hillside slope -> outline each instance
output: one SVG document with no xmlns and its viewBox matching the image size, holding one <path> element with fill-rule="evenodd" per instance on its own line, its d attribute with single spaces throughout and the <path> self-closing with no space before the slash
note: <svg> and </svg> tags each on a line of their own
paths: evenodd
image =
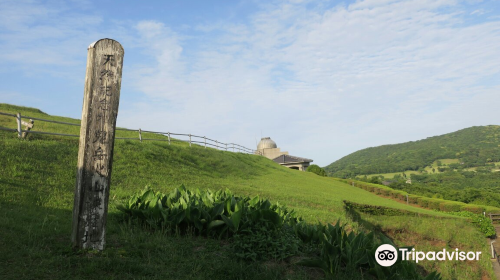
<svg viewBox="0 0 500 280">
<path fill-rule="evenodd" d="M 407 170 L 418 170 L 430 165 L 435 161 L 441 159 L 457 159 L 463 163 L 463 167 L 472 167 L 483 166 L 490 162 L 496 162 L 500 161 L 500 126 L 496 125 L 480 126 L 463 129 L 452 133 L 431 137 L 421 140 L 391 145 L 385 145 L 376 147 L 372 147 L 357 151 L 338 160 L 325 167 L 329 175 L 343 178 L 354 177 L 357 175 L 386 173 L 397 172 L 403 172 Z"/>
<path fill-rule="evenodd" d="M 140 279 L 144 278 L 153 279 L 316 279 L 320 278 L 284 264 L 239 263 L 228 254 L 227 243 L 201 238 L 181 238 L 143 230 L 121 222 L 116 206 L 147 186 L 166 193 L 183 184 L 188 189 L 229 189 L 237 195 L 259 196 L 295 209 L 307 222 L 333 223 L 339 220 L 355 230 L 377 229 L 390 235 L 400 246 L 413 245 L 435 250 L 444 242 L 456 244 L 465 249 L 488 250 L 480 233 L 464 219 L 453 218 L 448 215 L 403 204 L 329 178 L 285 168 L 264 157 L 218 150 L 180 142 L 164 142 L 128 140 L 116 140 L 110 194 L 107 230 L 107 247 L 104 253 L 88 252 L 72 252 L 69 248 L 78 145 L 78 138 L 73 138 L 33 134 L 28 141 L 18 140 L 15 132 L 0 131 L 0 267 L 6 269 L 0 273 L 6 279 Z M 407 210 L 428 215 L 424 217 L 362 217 L 368 222 L 354 221 L 344 211 L 342 200 Z M 459 272 L 460 279 L 491 279 L 491 263 L 486 259 L 472 265 L 461 263 L 451 266 L 439 263 L 437 268 L 445 277 Z M 50 116 L 36 109 L 0 104 L 0 111 L 74 123 L 80 121 L 67 118 Z M 33 130 L 52 131 L 78 135 L 79 127 L 37 122 Z M 0 116 L 0 126 L 15 128 L 15 122 L 12 117 Z M 436 270 L 435 263 L 422 264 L 426 270 Z M 135 137 L 135 133 L 121 131 L 120 137 Z M 163 137 L 143 134 L 144 138 Z M 441 231 L 431 230 L 440 225 Z"/>
<path fill-rule="evenodd" d="M 211 189 L 215 190 L 229 188 L 234 192 L 244 195 L 260 195 L 296 208 L 305 218 L 310 217 L 310 221 L 333 222 L 344 218 L 341 200 L 349 200 L 360 203 L 367 203 L 410 210 L 425 213 L 433 213 L 428 211 L 404 205 L 388 200 L 336 181 L 307 172 L 301 172 L 283 167 L 264 157 L 218 150 L 195 145 L 191 147 L 185 142 L 172 142 L 172 146 L 166 142 L 127 140 L 115 140 L 115 147 L 112 177 L 111 195 L 115 201 L 128 197 L 131 193 L 142 189 L 147 185 L 159 190 L 167 192 L 181 185 L 191 188 Z M 64 207 L 72 207 L 78 145 L 78 138 L 73 138 L 35 134 L 31 135 L 29 141 L 17 141 L 15 132 L 0 132 L 3 142 L 0 157 L 7 160 L 1 160 L 0 183 L 16 201 L 23 195 L 37 196 L 40 204 L 61 207 L 61 201 L 65 201 Z M 0 111 L 7 112 L 22 111 L 24 115 L 60 120 L 62 118 L 49 116 L 36 109 L 0 104 Z M 79 127 L 75 127 L 46 123 L 37 121 L 33 130 L 54 131 L 64 129 L 64 133 L 78 134 Z M 15 127 L 15 118 L 0 116 L 2 126 Z M 126 136 L 131 132 L 118 131 L 116 136 Z M 144 138 L 163 137 L 158 135 L 143 134 Z M 67 122 L 78 123 L 78 120 L 63 118 Z M 23 191 L 13 186 L 24 185 Z"/>
</svg>

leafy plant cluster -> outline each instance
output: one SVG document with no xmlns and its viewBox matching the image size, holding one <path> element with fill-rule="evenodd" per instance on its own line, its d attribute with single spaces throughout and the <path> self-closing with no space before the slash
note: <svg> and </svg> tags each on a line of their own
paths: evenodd
<svg viewBox="0 0 500 280">
<path fill-rule="evenodd" d="M 449 215 L 450 214 L 458 216 L 470 218 L 472 223 L 483 233 L 488 237 L 492 237 L 496 235 L 495 227 L 493 225 L 491 219 L 480 214 L 476 214 L 468 211 L 459 211 L 457 212 L 449 212 Z"/>
<path fill-rule="evenodd" d="M 434 271 L 425 277 L 421 276 L 417 271 L 415 263 L 400 260 L 390 267 L 383 267 L 378 264 L 375 259 L 375 254 L 376 250 L 380 244 L 375 241 L 373 232 L 366 234 L 362 232 L 356 234 L 353 232 L 347 233 L 344 227 L 338 222 L 334 225 L 330 224 L 324 225 L 312 225 L 301 223 L 297 224 L 296 229 L 297 234 L 303 242 L 310 242 L 319 244 L 320 252 L 315 257 L 303 260 L 298 264 L 309 266 L 322 268 L 326 275 L 336 278 L 344 276 L 350 277 L 349 272 L 358 270 L 365 271 L 379 279 L 423 279 L 427 280 L 434 279 L 441 279 L 441 275 Z M 384 238 L 381 243 L 388 244 L 392 244 L 391 240 Z"/>
<path fill-rule="evenodd" d="M 418 273 L 415 263 L 399 261 L 394 265 L 386 268 L 377 264 L 375 260 L 375 252 L 379 245 L 372 234 L 346 232 L 345 227 L 338 222 L 334 225 L 307 224 L 292 211 L 283 206 L 259 198 L 239 197 L 233 195 L 229 190 L 213 192 L 209 190 L 203 191 L 198 190 L 192 191 L 186 189 L 182 186 L 168 194 L 164 194 L 147 189 L 131 197 L 126 204 L 117 207 L 131 219 L 136 219 L 150 228 L 176 231 L 182 233 L 192 231 L 196 234 L 221 238 L 228 238 L 236 256 L 245 260 L 258 260 L 275 259 L 282 260 L 292 256 L 307 255 L 296 264 L 321 268 L 329 277 L 348 277 L 365 273 L 381 279 L 440 279 L 440 275 L 434 272 L 424 278 Z M 384 243 L 392 243 L 389 239 Z"/>
<path fill-rule="evenodd" d="M 298 252 L 298 239 L 293 239 L 290 230 L 299 220 L 294 211 L 290 211 L 285 207 L 278 204 L 273 204 L 268 200 L 261 199 L 257 196 L 253 198 L 235 196 L 228 190 L 221 190 L 214 192 L 209 190 L 203 191 L 197 190 L 191 191 L 182 186 L 178 189 L 174 189 L 170 194 L 164 194 L 148 189 L 139 194 L 132 196 L 125 205 L 121 205 L 117 208 L 127 214 L 133 219 L 137 219 L 152 228 L 183 232 L 192 231 L 198 235 L 232 238 L 232 246 L 237 257 L 248 260 L 277 259 L 284 259 Z"/>
<path fill-rule="evenodd" d="M 175 189 L 169 194 L 165 194 L 148 189 L 139 194 L 132 196 L 125 205 L 119 205 L 118 209 L 132 217 L 144 222 L 155 229 L 188 230 L 194 230 L 196 234 L 205 235 L 230 236 L 257 227 L 263 227 L 273 230 L 279 229 L 285 224 L 293 225 L 299 221 L 294 210 L 290 211 L 285 207 L 278 204 L 273 204 L 268 200 L 261 199 L 257 196 L 253 198 L 234 196 L 228 189 L 214 192 L 207 190 L 202 192 L 198 189 L 194 191 L 187 190 L 184 186 Z"/>
</svg>

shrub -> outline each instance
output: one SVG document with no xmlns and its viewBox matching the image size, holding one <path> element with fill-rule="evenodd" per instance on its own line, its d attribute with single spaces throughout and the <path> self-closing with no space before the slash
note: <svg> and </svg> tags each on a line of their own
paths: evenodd
<svg viewBox="0 0 500 280">
<path fill-rule="evenodd" d="M 487 214 L 490 213 L 496 214 L 500 214 L 500 208 L 491 206 L 485 206 L 485 211 Z"/>
<path fill-rule="evenodd" d="M 426 206 L 430 209 L 435 210 L 440 210 L 440 204 L 444 202 L 444 200 L 440 199 L 434 199 L 430 198 L 428 202 L 428 206 Z"/>
<path fill-rule="evenodd" d="M 389 196 L 390 195 L 390 191 L 389 189 L 381 188 L 380 187 L 380 191 L 381 195 L 385 196 Z"/>
<path fill-rule="evenodd" d="M 313 164 L 308 167 L 307 167 L 306 171 L 314 173 L 320 176 L 327 176 L 326 171 L 322 168 L 315 164 Z"/>
<path fill-rule="evenodd" d="M 381 215 L 390 216 L 401 216 L 405 215 L 414 216 L 420 215 L 417 213 L 405 210 L 388 207 L 365 204 L 361 204 L 349 201 L 343 200 L 344 207 L 347 212 L 354 210 L 364 213 L 372 215 L 377 215 L 377 216 Z"/>
<path fill-rule="evenodd" d="M 378 195 L 379 195 L 383 192 L 381 192 L 381 188 L 375 187 L 373 187 L 373 192 Z"/>
<path fill-rule="evenodd" d="M 419 197 L 418 200 L 418 205 L 422 207 L 426 208 L 428 207 L 430 198 L 423 197 Z"/>
<path fill-rule="evenodd" d="M 368 185 L 364 185 L 366 186 L 366 190 L 371 192 L 375 192 L 375 187 Z"/>
<path fill-rule="evenodd" d="M 390 193 L 391 191 L 391 196 L 396 199 L 403 201 L 406 201 L 406 195 L 407 193 L 403 191 L 397 190 L 391 190 Z"/>
<path fill-rule="evenodd" d="M 470 218 L 472 223 L 477 227 L 480 232 L 481 232 L 487 237 L 495 236 L 496 232 L 491 220 L 487 217 L 486 217 L 481 214 L 471 213 L 473 212 L 467 211 L 462 211 L 458 212 L 450 212 L 448 213 L 453 215 Z"/>
<path fill-rule="evenodd" d="M 441 202 L 440 206 L 440 210 L 442 211 L 449 212 L 456 212 L 460 211 L 462 206 L 465 205 L 464 203 L 451 201 L 444 201 L 446 202 Z"/>
<path fill-rule="evenodd" d="M 463 205 L 461 208 L 462 211 L 466 211 L 478 214 L 483 214 L 484 211 L 485 213 L 485 208 L 484 206 L 469 204 L 465 204 L 467 205 Z"/>
<path fill-rule="evenodd" d="M 398 194 L 398 199 L 405 202 L 407 201 L 407 197 L 409 194 L 405 192 L 402 192 Z"/>
<path fill-rule="evenodd" d="M 409 203 L 414 204 L 418 204 L 418 199 L 422 197 L 421 196 L 409 194 L 408 197 Z"/>
<path fill-rule="evenodd" d="M 392 198 L 397 198 L 397 194 L 395 193 L 396 191 L 392 189 L 388 189 L 387 192 L 388 190 L 388 196 L 390 196 Z"/>
</svg>

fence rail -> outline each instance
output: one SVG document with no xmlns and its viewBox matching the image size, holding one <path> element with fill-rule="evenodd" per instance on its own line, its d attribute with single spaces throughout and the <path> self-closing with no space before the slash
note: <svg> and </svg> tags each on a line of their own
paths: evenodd
<svg viewBox="0 0 500 280">
<path fill-rule="evenodd" d="M 490 216 L 491 221 L 500 220 L 500 214 L 497 214 L 489 213 L 489 218 Z"/>
<path fill-rule="evenodd" d="M 190 148 L 193 143 L 205 147 L 210 146 L 220 150 L 222 150 L 255 154 L 255 150 L 233 143 L 225 143 L 203 136 L 169 132 L 161 132 L 144 130 L 140 129 L 116 128 L 116 130 L 134 132 L 138 132 L 138 137 L 115 137 L 116 140 L 129 140 L 150 141 L 168 141 L 169 145 L 170 145 L 172 141 L 180 141 L 189 143 Z M 17 132 L 19 138 L 25 138 L 28 133 L 52 135 L 72 137 L 80 137 L 80 135 L 72 134 L 67 134 L 48 132 L 35 131 L 31 130 L 34 126 L 34 120 L 65 125 L 80 126 L 79 124 L 49 120 L 27 116 L 23 116 L 19 113 L 15 114 L 0 112 L 0 115 L 10 116 L 15 118 L 17 123 L 17 128 L 0 127 L 1 130 Z M 143 138 L 142 133 L 150 133 L 165 136 L 168 138 L 166 139 Z M 174 139 L 170 136 L 176 136 L 189 137 L 189 139 Z M 23 118 L 31 120 L 28 122 L 22 121 Z M 25 129 L 21 129 L 24 124 Z M 193 140 L 194 138 L 198 140 Z"/>
</svg>

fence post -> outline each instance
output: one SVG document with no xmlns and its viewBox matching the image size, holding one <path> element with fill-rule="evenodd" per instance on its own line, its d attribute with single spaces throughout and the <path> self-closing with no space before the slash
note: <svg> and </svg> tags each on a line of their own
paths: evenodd
<svg viewBox="0 0 500 280">
<path fill-rule="evenodd" d="M 140 128 L 139 129 L 139 137 L 141 143 L 142 141 L 142 132 Z"/>
<path fill-rule="evenodd" d="M 18 112 L 17 115 L 17 119 L 16 117 L 17 124 L 18 138 L 22 138 L 22 134 L 21 119 L 21 113 Z"/>
<path fill-rule="evenodd" d="M 206 136 L 204 136 L 204 140 L 205 150 L 206 148 Z"/>
<path fill-rule="evenodd" d="M 215 143 L 216 141 L 216 147 L 218 150 L 218 141 L 216 139 Z"/>
<path fill-rule="evenodd" d="M 166 133 L 168 134 L 168 140 L 169 146 L 171 141 L 170 138 L 170 132 Z"/>
<path fill-rule="evenodd" d="M 492 241 L 490 242 L 492 243 L 490 243 L 492 255 L 492 259 L 496 259 L 495 252 L 495 250 L 493 244 L 493 243 L 497 242 L 494 240 Z"/>
<path fill-rule="evenodd" d="M 234 143 L 232 143 L 233 153 L 234 151 Z"/>
<path fill-rule="evenodd" d="M 227 142 L 225 145 L 225 149 L 227 152 Z"/>
<path fill-rule="evenodd" d="M 189 134 L 189 145 L 191 148 L 191 134 Z"/>
<path fill-rule="evenodd" d="M 22 124 L 25 125 L 25 131 L 27 132 L 22 132 L 22 139 L 25 139 L 27 137 L 28 133 L 28 131 L 30 131 L 34 126 L 34 122 L 31 118 L 29 122 L 27 122 L 21 121 Z"/>
</svg>

